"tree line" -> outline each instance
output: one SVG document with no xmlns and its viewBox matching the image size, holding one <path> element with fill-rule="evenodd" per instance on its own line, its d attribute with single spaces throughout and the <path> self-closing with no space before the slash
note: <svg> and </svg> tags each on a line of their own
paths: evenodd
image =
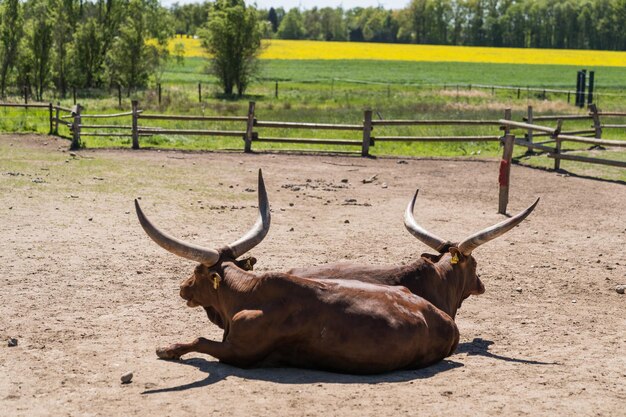
<svg viewBox="0 0 626 417">
<path fill-rule="evenodd" d="M 387 42 L 477 46 L 624 50 L 626 46 L 626 0 L 413 0 L 406 8 L 398 10 L 387 10 L 380 8 L 356 8 L 344 12 L 340 9 L 312 9 L 307 11 L 289 10 L 278 23 L 276 37 L 289 37 L 299 33 L 288 28 L 300 27 L 309 28 L 299 34 L 310 39 Z M 271 9 L 267 13 L 270 21 Z M 304 22 L 303 27 L 297 22 Z M 279 11 L 277 17 L 282 17 Z"/>
<path fill-rule="evenodd" d="M 150 76 L 158 76 L 159 69 L 168 57 L 167 41 L 173 34 L 173 17 L 168 10 L 160 6 L 158 0 L 98 0 L 94 2 L 79 0 L 0 0 L 0 96 L 4 97 L 9 86 L 28 89 L 27 93 L 41 101 L 44 90 L 52 86 L 62 96 L 66 95 L 70 87 L 85 89 L 119 85 L 129 90 L 145 85 Z"/>
<path fill-rule="evenodd" d="M 388 10 L 380 7 L 293 9 L 274 8 L 259 10 L 241 0 L 217 0 L 210 2 L 162 7 L 157 0 L 0 0 L 0 96 L 5 97 L 8 87 L 25 88 L 40 101 L 45 90 L 51 87 L 63 97 L 71 87 L 80 89 L 122 86 L 128 93 L 147 84 L 150 79 L 159 82 L 166 63 L 171 58 L 166 44 L 174 34 L 201 36 L 205 49 L 212 55 L 210 70 L 220 82 L 226 94 L 243 93 L 255 72 L 261 38 L 300 39 L 332 41 L 418 43 L 425 44 L 626 50 L 626 0 L 414 0 L 404 9 Z M 173 53 L 181 59 L 184 52 L 178 46 Z"/>
<path fill-rule="evenodd" d="M 285 9 L 278 7 L 258 11 L 260 20 L 265 23 L 264 36 L 269 38 L 332 41 L 382 42 L 453 45 L 618 50 L 626 50 L 626 0 L 413 0 L 404 9 L 390 10 L 379 7 L 354 8 L 346 10 L 339 8 Z M 209 5 L 205 4 L 175 5 L 170 8 L 176 22 L 176 32 L 183 34 L 192 34 L 205 22 Z"/>
</svg>

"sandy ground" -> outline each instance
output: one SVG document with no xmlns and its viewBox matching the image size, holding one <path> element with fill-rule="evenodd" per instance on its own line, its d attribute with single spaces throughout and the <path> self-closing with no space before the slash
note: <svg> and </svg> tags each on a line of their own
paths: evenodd
<svg viewBox="0 0 626 417">
<path fill-rule="evenodd" d="M 258 259 L 257 270 L 279 270 L 346 259 L 371 264 L 406 263 L 427 249 L 403 229 L 402 213 L 416 187 L 420 188 L 415 217 L 432 232 L 454 241 L 504 218 L 497 213 L 497 161 L 368 159 L 332 156 L 84 150 L 70 157 L 66 142 L 42 136 L 0 136 L 0 339 L 0 416 L 62 416 L 329 415 L 590 415 L 626 416 L 626 295 L 617 294 L 614 286 L 626 283 L 626 186 L 513 166 L 509 212 L 518 212 L 540 196 L 542 201 L 530 218 L 511 232 L 474 252 L 487 293 L 467 299 L 457 317 L 462 341 L 456 353 L 445 361 L 423 370 L 395 372 L 377 376 L 353 376 L 298 369 L 237 369 L 202 355 L 189 355 L 179 362 L 157 360 L 154 348 L 202 336 L 220 341 L 222 332 L 208 321 L 202 310 L 187 308 L 178 295 L 178 283 L 192 272 L 194 264 L 163 251 L 144 234 L 133 211 L 132 199 L 140 195 L 145 212 L 165 230 L 185 239 L 213 247 L 236 240 L 256 219 L 256 169 L 263 169 L 272 208 L 272 227 L 264 242 L 250 253 Z M 120 384 L 120 375 L 133 371 L 132 384 Z M 17 338 L 18 346 L 8 347 L 7 338 Z M 374 182 L 362 183 L 376 174 Z"/>
</svg>

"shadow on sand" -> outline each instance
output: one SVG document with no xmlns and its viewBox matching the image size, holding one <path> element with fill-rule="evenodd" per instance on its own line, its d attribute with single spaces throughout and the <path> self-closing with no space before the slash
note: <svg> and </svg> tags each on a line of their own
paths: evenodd
<svg viewBox="0 0 626 417">
<path fill-rule="evenodd" d="M 499 355 L 489 352 L 489 346 L 495 343 L 489 340 L 485 340 L 481 338 L 474 338 L 472 342 L 460 343 L 455 353 L 456 354 L 466 353 L 469 356 L 477 356 L 475 355 L 511 362 L 532 365 L 560 365 L 555 362 L 546 362 L 513 358 Z"/>
<path fill-rule="evenodd" d="M 173 387 L 147 390 L 142 394 L 153 394 L 182 391 L 211 385 L 233 376 L 245 379 L 273 382 L 283 384 L 304 384 L 327 383 L 350 384 L 370 384 L 404 382 L 429 378 L 446 371 L 464 366 L 462 363 L 449 360 L 445 360 L 424 369 L 398 371 L 377 375 L 351 375 L 305 369 L 287 368 L 258 368 L 244 369 L 202 358 L 193 358 L 176 362 L 183 365 L 192 366 L 207 375 L 204 379 Z M 489 348 L 494 342 L 476 337 L 472 342 L 460 343 L 455 354 L 477 355 L 499 360 L 530 365 L 558 365 L 558 363 L 513 358 L 490 353 Z"/>
<path fill-rule="evenodd" d="M 445 360 L 424 369 L 398 371 L 377 375 L 351 375 L 305 369 L 287 368 L 261 368 L 243 369 L 214 361 L 208 361 L 202 358 L 193 358 L 179 361 L 180 364 L 194 367 L 208 375 L 205 379 L 174 387 L 149 390 L 144 391 L 143 394 L 151 394 L 182 391 L 189 389 L 207 386 L 218 382 L 232 376 L 247 379 L 273 382 L 283 384 L 303 384 L 326 383 L 351 384 L 372 384 L 396 382 L 404 382 L 432 377 L 442 372 L 464 366 L 463 364 L 449 360 Z"/>
</svg>

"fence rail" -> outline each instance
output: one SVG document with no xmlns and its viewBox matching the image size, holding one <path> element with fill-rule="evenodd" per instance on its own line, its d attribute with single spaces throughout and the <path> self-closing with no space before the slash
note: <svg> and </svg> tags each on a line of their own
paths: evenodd
<svg viewBox="0 0 626 417">
<path fill-rule="evenodd" d="M 468 142 L 491 141 L 500 141 L 502 136 L 414 136 L 373 136 L 370 138 L 374 141 L 387 142 L 395 141 L 416 142 L 424 141 L 422 142 Z"/>
<path fill-rule="evenodd" d="M 172 120 L 195 121 L 247 121 L 247 117 L 231 116 L 198 116 L 176 115 L 149 114 L 143 114 L 139 113 L 138 118 L 140 119 L 163 120 Z M 128 114 L 132 116 L 132 112 Z"/>
<path fill-rule="evenodd" d="M 490 120 L 372 120 L 372 126 L 399 126 L 440 125 L 482 125 L 486 126 L 491 125 L 499 125 L 498 121 Z"/>
<path fill-rule="evenodd" d="M 256 121 L 254 125 L 255 127 L 264 128 L 308 129 L 331 130 L 346 130 L 361 131 L 364 127 L 360 125 L 332 124 L 312 123 L 284 122 L 270 121 Z"/>
</svg>

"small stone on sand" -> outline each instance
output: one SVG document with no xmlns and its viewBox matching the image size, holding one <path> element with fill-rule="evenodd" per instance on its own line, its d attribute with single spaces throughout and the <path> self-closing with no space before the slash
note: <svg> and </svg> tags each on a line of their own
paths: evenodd
<svg viewBox="0 0 626 417">
<path fill-rule="evenodd" d="M 127 384 L 131 382 L 133 377 L 133 373 L 131 372 L 127 372 L 121 376 L 121 380 L 122 384 Z"/>
</svg>

